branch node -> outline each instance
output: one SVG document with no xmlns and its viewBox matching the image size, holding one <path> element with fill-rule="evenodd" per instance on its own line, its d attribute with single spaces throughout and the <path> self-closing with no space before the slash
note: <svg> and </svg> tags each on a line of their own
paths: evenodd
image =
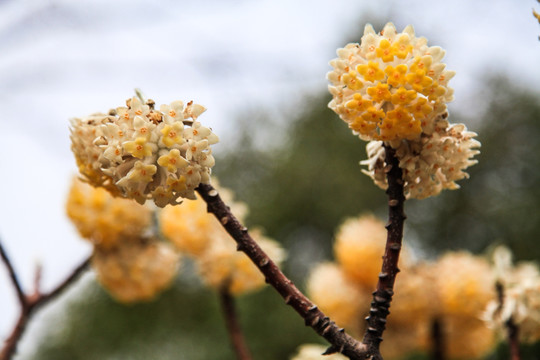
<svg viewBox="0 0 540 360">
<path fill-rule="evenodd" d="M 263 267 L 268 266 L 269 264 L 269 259 L 267 258 L 263 258 L 259 263 L 260 266 Z"/>
</svg>

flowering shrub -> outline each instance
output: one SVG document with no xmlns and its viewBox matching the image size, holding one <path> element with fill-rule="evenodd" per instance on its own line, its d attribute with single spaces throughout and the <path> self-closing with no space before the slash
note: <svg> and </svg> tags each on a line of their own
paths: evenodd
<svg viewBox="0 0 540 360">
<path fill-rule="evenodd" d="M 203 282 L 219 295 L 233 347 L 239 360 L 251 359 L 237 317 L 233 297 L 260 289 L 267 282 L 304 319 L 304 323 L 329 342 L 330 346 L 302 345 L 293 360 L 327 359 L 397 359 L 416 352 L 434 352 L 435 358 L 464 359 L 481 358 L 494 349 L 497 334 L 507 334 L 514 360 L 519 358 L 519 340 L 530 342 L 540 339 L 539 269 L 534 264 L 511 266 L 511 256 L 506 250 L 496 249 L 494 269 L 485 259 L 465 252 L 446 253 L 434 260 L 418 260 L 415 249 L 402 242 L 405 217 L 404 203 L 407 198 L 423 199 L 459 187 L 456 182 L 469 176 L 464 170 L 475 164 L 480 144 L 464 124 L 450 124 L 447 103 L 453 100 L 453 89 L 447 85 L 454 74 L 441 62 L 445 53 L 439 46 L 429 46 L 425 38 L 417 37 L 410 25 L 399 34 L 390 22 L 378 33 L 368 24 L 360 42 L 337 50 L 338 57 L 330 62 L 333 70 L 327 74 L 333 99 L 328 104 L 360 139 L 368 141 L 364 172 L 388 195 L 388 221 L 386 225 L 371 214 L 347 220 L 337 229 L 334 247 L 335 262 L 324 262 L 313 268 L 306 287 L 314 302 L 305 296 L 279 268 L 286 251 L 256 228 L 250 232 L 244 225 L 248 207 L 234 200 L 229 190 L 211 186 L 211 172 L 215 162 L 211 147 L 219 138 L 197 120 L 206 108 L 196 104 L 177 101 L 157 108 L 152 100 L 145 101 L 139 94 L 109 113 L 71 119 L 71 146 L 82 179 L 74 180 L 67 202 L 67 213 L 81 235 L 94 246 L 90 262 L 100 284 L 120 303 L 151 301 L 174 283 L 183 254 L 191 258 Z M 21 318 L 0 359 L 11 357 L 32 310 L 63 290 L 76 276 L 71 277 L 48 295 L 37 290 L 31 297 L 23 293 L 4 250 L 0 248 L 22 307 Z"/>
</svg>

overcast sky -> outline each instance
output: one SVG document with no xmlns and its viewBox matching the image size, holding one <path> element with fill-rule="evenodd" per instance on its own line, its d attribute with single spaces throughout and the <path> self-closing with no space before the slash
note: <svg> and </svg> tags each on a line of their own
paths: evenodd
<svg viewBox="0 0 540 360">
<path fill-rule="evenodd" d="M 44 266 L 43 287 L 49 288 L 58 282 L 91 251 L 90 247 L 79 238 L 64 214 L 65 195 L 75 166 L 69 147 L 68 119 L 119 106 L 139 87 L 159 104 L 175 100 L 194 101 L 209 108 L 200 120 L 220 135 L 223 143 L 235 132 L 234 115 L 258 107 L 286 114 L 300 103 L 303 95 L 325 92 L 328 61 L 335 57 L 335 51 L 367 22 L 393 21 L 400 32 L 408 23 L 414 25 L 417 35 L 427 37 L 431 45 L 441 45 L 447 52 L 445 63 L 458 74 L 449 84 L 456 89 L 455 101 L 449 108 L 465 112 L 476 107 L 480 100 L 472 96 L 482 89 L 484 78 L 491 72 L 505 72 L 517 83 L 540 90 L 540 27 L 531 14 L 531 8 L 540 8 L 535 0 L 446 1 L 274 0 L 252 1 L 126 1 L 81 0 L 75 1 L 0 0 L 0 134 L 1 138 L 0 237 L 11 256 L 25 286 L 32 283 L 33 269 L 38 261 Z M 0 318 L 0 339 L 7 335 L 16 316 L 16 297 L 9 284 L 4 268 L 0 265 L 0 305 L 3 314 Z"/>
</svg>

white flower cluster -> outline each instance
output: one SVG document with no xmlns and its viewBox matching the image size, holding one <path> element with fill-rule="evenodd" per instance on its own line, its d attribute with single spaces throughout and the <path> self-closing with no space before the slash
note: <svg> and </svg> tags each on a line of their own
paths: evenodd
<svg viewBox="0 0 540 360">
<path fill-rule="evenodd" d="M 524 262 L 512 267 L 512 256 L 509 250 L 503 247 L 498 247 L 494 253 L 494 258 L 495 268 L 499 284 L 502 288 L 503 297 L 502 304 L 498 301 L 493 301 L 489 303 L 484 314 L 484 318 L 490 326 L 504 333 L 507 322 L 511 319 L 519 328 L 519 332 L 520 340 L 527 343 L 533 343 L 540 340 L 540 273 L 536 264 Z"/>
<path fill-rule="evenodd" d="M 209 146 L 218 142 L 218 138 L 210 129 L 203 126 L 197 120 L 198 116 L 205 111 L 204 107 L 190 102 L 185 106 L 180 100 L 167 105 L 161 105 L 159 111 L 154 109 L 154 103 L 148 100 L 145 105 L 137 96 L 127 100 L 127 107 L 120 107 L 111 111 L 108 115 L 98 114 L 83 118 L 71 119 L 71 129 L 72 150 L 75 155 L 80 172 L 90 184 L 107 188 L 113 195 L 133 199 L 142 204 L 148 199 L 152 199 L 158 206 L 163 207 L 168 204 L 177 204 L 179 198 L 195 198 L 194 191 L 201 183 L 210 183 L 211 168 L 215 162 Z"/>
<path fill-rule="evenodd" d="M 431 135 L 423 134 L 418 141 L 401 142 L 396 150 L 396 155 L 399 160 L 403 175 L 405 197 L 421 199 L 437 195 L 444 189 L 455 189 L 460 188 L 456 181 L 470 177 L 464 170 L 470 166 L 476 164 L 478 160 L 471 160 L 475 155 L 479 154 L 480 143 L 474 139 L 476 133 L 468 131 L 464 124 L 455 124 L 449 125 L 442 115 L 435 123 L 434 131 Z M 382 141 L 372 141 L 367 144 L 368 159 L 361 162 L 362 165 L 367 165 L 368 169 L 362 171 L 372 178 L 377 185 L 385 190 L 388 186 L 384 169 L 385 165 L 385 151 Z"/>
</svg>

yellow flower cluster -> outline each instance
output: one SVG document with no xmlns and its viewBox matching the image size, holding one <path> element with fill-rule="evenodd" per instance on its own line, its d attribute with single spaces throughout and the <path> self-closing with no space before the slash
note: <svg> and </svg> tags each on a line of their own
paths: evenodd
<svg viewBox="0 0 540 360">
<path fill-rule="evenodd" d="M 427 351 L 431 345 L 431 329 L 433 321 L 438 320 L 441 324 L 447 347 L 447 356 L 451 359 L 477 358 L 492 350 L 495 343 L 493 333 L 480 319 L 486 304 L 495 297 L 492 272 L 486 260 L 464 253 L 451 253 L 434 262 L 413 263 L 409 249 L 404 245 L 404 255 L 400 263 L 401 271 L 397 277 L 389 316 L 381 351 L 385 358 L 397 359 L 411 352 Z M 338 231 L 334 248 L 337 263 L 325 263 L 315 267 L 308 280 L 307 287 L 309 295 L 322 310 L 335 320 L 338 325 L 346 328 L 354 334 L 361 336 L 365 329 L 364 317 L 368 314 L 372 295 L 381 267 L 385 243 L 383 223 L 371 216 L 364 216 L 347 220 Z"/>
<path fill-rule="evenodd" d="M 161 105 L 159 110 L 154 109 L 153 100 L 143 104 L 137 96 L 126 101 L 127 107 L 118 107 L 107 115 L 101 114 L 93 115 L 82 119 L 76 118 L 71 120 L 71 131 L 72 149 L 80 172 L 92 185 L 104 187 L 114 195 L 133 199 L 142 204 L 148 199 L 152 199 L 160 207 L 170 204 L 177 204 L 183 198 L 194 198 L 194 189 L 201 183 L 209 183 L 210 172 L 215 162 L 209 146 L 218 142 L 218 138 L 210 129 L 203 126 L 197 120 L 205 108 L 191 102 L 185 106 L 180 100 L 167 105 Z"/>
<path fill-rule="evenodd" d="M 377 283 L 382 264 L 382 256 L 385 248 L 387 233 L 383 223 L 378 219 L 371 215 L 365 215 L 358 218 L 352 218 L 345 221 L 338 230 L 336 235 L 334 247 L 334 252 L 336 259 L 349 278 L 368 290 L 374 290 Z M 400 267 L 407 266 L 408 258 L 408 250 L 404 248 L 400 257 Z"/>
<path fill-rule="evenodd" d="M 244 253 L 237 251 L 234 241 L 213 215 L 208 213 L 205 202 L 201 199 L 187 200 L 180 206 L 167 206 L 160 212 L 159 219 L 161 231 L 179 250 L 192 256 L 198 265 L 201 276 L 210 287 L 220 290 L 225 288 L 233 294 L 237 295 L 256 290 L 265 284 L 263 276 L 252 262 Z M 284 250 L 275 242 L 266 238 L 258 231 L 250 231 L 253 237 L 261 247 L 272 259 L 278 263 L 284 259 Z M 232 193 L 225 189 L 219 189 L 220 195 L 231 208 L 232 213 L 236 215 L 241 221 L 246 211 L 246 205 L 232 201 Z"/>
<path fill-rule="evenodd" d="M 146 207 L 131 200 L 112 197 L 105 189 L 92 187 L 78 179 L 73 179 L 66 205 L 67 215 L 75 225 L 82 237 L 92 242 L 95 246 L 105 250 L 119 245 L 123 238 L 141 237 L 150 224 L 151 220 L 151 211 Z"/>
<path fill-rule="evenodd" d="M 149 235 L 152 213 L 148 208 L 132 200 L 116 198 L 104 189 L 93 187 L 77 179 L 72 184 L 68 197 L 66 208 L 68 216 L 74 223 L 82 237 L 91 241 L 95 247 L 92 259 L 92 267 L 96 271 L 98 280 L 114 298 L 121 302 L 127 303 L 152 299 L 160 292 L 168 288 L 177 273 L 179 256 L 172 246 Z"/>
<path fill-rule="evenodd" d="M 469 176 L 463 170 L 477 162 L 471 158 L 479 153 L 480 143 L 473 139 L 476 134 L 467 130 L 463 124 L 450 125 L 446 119 L 448 115 L 446 104 L 453 99 L 453 91 L 448 85 L 448 81 L 455 75 L 454 71 L 445 70 L 446 65 L 441 61 L 445 53 L 439 46 L 429 47 L 425 38 L 417 38 L 411 26 L 406 27 L 402 33 L 397 33 L 393 24 L 388 23 L 380 33 L 376 34 L 371 25 L 367 25 L 360 44 L 349 44 L 337 51 L 338 57 L 330 62 L 334 70 L 328 73 L 329 89 L 333 97 L 329 105 L 361 139 L 370 141 L 367 146 L 368 159 L 361 163 L 368 166 L 366 173 L 382 188 L 387 188 L 384 158 L 384 145 L 394 148 L 404 174 L 406 196 L 410 198 L 424 198 L 438 194 L 444 189 L 458 189 L 457 181 Z"/>
<path fill-rule="evenodd" d="M 330 62 L 334 70 L 327 75 L 331 83 L 329 90 L 334 97 L 329 105 L 363 140 L 378 140 L 389 141 L 405 139 L 412 140 L 418 139 L 423 132 L 431 133 L 435 118 L 446 111 L 446 103 L 453 99 L 453 90 L 447 86 L 449 80 L 454 76 L 455 72 L 446 70 L 441 60 L 444 56 L 444 51 L 439 47 L 428 47 L 426 38 L 416 38 L 412 26 L 406 27 L 402 33 L 397 33 L 393 24 L 388 23 L 379 36 L 371 26 L 367 24 L 360 44 L 349 44 L 337 51 L 338 57 Z"/>
<path fill-rule="evenodd" d="M 156 295 L 170 287 L 177 273 L 179 265 L 179 255 L 171 245 L 152 238 L 126 239 L 122 245 L 110 251 L 103 251 L 98 249 L 93 253 L 92 266 L 96 272 L 98 280 L 117 301 L 127 303 L 152 300 Z"/>
<path fill-rule="evenodd" d="M 496 297 L 493 272 L 487 261 L 482 258 L 463 252 L 448 253 L 433 264 L 430 271 L 438 276 L 435 284 L 437 299 L 434 315 L 440 319 L 443 327 L 443 334 L 447 343 L 448 358 L 461 359 L 480 358 L 486 355 L 496 344 L 494 333 L 481 319 L 484 310 L 489 302 Z"/>
</svg>

